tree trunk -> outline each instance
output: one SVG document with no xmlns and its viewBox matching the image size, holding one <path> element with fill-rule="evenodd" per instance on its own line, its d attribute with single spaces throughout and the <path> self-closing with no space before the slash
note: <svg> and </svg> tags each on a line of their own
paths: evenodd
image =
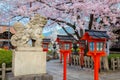
<svg viewBox="0 0 120 80">
<path fill-rule="evenodd" d="M 108 71 L 109 69 L 108 61 L 108 57 L 107 56 L 103 56 L 105 57 L 102 57 L 103 65 L 104 71 Z"/>
<path fill-rule="evenodd" d="M 90 19 L 88 29 L 91 30 L 92 28 L 94 18 L 94 14 L 90 14 Z"/>
<path fill-rule="evenodd" d="M 106 55 L 104 58 L 103 56 L 103 63 L 104 61 L 103 66 L 104 66 L 104 70 L 108 71 L 109 70 L 108 59 Z M 88 29 L 91 30 L 92 28 L 93 23 L 94 19 L 94 14 L 90 14 L 90 19 Z M 87 47 L 85 51 L 88 51 Z M 87 44 L 86 46 L 88 46 Z"/>
</svg>

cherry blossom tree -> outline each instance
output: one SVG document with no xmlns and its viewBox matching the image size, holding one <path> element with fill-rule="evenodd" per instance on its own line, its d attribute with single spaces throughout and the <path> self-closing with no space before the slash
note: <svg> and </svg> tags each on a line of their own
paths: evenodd
<svg viewBox="0 0 120 80">
<path fill-rule="evenodd" d="M 51 21 L 46 25 L 49 28 L 50 25 L 60 25 L 68 35 L 73 36 L 63 27 L 67 26 L 71 27 L 74 30 L 76 37 L 77 35 L 78 41 L 82 35 L 81 36 L 79 32 L 80 28 L 84 32 L 85 29 L 105 30 L 108 31 L 108 34 L 113 35 L 114 35 L 115 36 L 110 36 L 114 39 L 115 37 L 116 39 L 115 35 L 113 34 L 111 29 L 117 25 L 118 26 L 120 26 L 120 24 L 119 20 L 117 20 L 120 16 L 120 0 L 19 0 L 1 0 L 0 2 L 9 4 L 9 15 L 5 15 L 7 16 L 7 18 L 11 19 L 18 16 L 22 16 L 21 17 L 18 21 L 22 19 L 27 17 L 29 18 L 35 14 L 35 13 L 39 13 L 44 16 L 47 17 L 48 21 L 49 20 Z"/>
<path fill-rule="evenodd" d="M 11 0 L 1 0 L 0 3 L 2 3 L 6 4 L 6 3 L 10 5 L 8 9 L 9 12 L 7 14 L 9 15 L 6 15 L 6 12 L 4 12 L 0 11 L 0 18 L 5 19 L 11 19 L 19 16 L 21 17 L 18 21 L 22 19 L 27 17 L 29 18 L 34 15 L 34 14 L 39 13 L 44 16 L 49 20 L 47 25 L 48 27 L 52 25 L 60 25 L 68 35 L 72 36 L 65 28 L 65 26 L 69 26 L 69 27 L 73 28 L 75 34 L 77 38 L 78 41 L 82 35 L 81 36 L 80 32 L 84 32 L 85 29 L 103 30 L 104 30 L 108 32 L 108 33 L 111 37 L 111 39 L 115 39 L 117 37 L 112 33 L 113 31 L 112 29 L 116 27 L 120 27 L 120 21 L 118 20 L 120 17 L 120 0 Z M 5 15 L 7 16 L 4 16 Z M 6 18 L 3 18 L 4 17 Z"/>
</svg>

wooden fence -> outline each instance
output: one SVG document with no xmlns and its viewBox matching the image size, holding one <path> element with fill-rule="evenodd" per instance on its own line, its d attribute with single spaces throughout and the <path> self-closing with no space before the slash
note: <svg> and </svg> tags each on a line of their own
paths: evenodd
<svg viewBox="0 0 120 80">
<path fill-rule="evenodd" d="M 111 58 L 111 62 L 108 63 L 112 65 L 109 66 L 108 64 L 109 69 L 112 69 L 114 71 L 120 69 L 120 58 L 119 57 L 115 58 Z M 94 67 L 94 63 L 92 57 L 84 56 L 84 67 L 87 68 L 93 68 Z M 71 56 L 72 59 L 70 60 L 72 60 L 70 65 L 75 66 L 81 65 L 80 64 L 80 57 L 76 55 L 75 56 Z M 105 70 L 107 68 L 103 65 L 105 65 L 105 63 L 103 59 L 101 59 L 100 68 L 101 70 Z"/>
<path fill-rule="evenodd" d="M 111 58 L 111 68 L 114 72 L 116 69 L 120 69 L 120 58 L 118 57 L 114 58 Z"/>
<path fill-rule="evenodd" d="M 84 67 L 87 68 L 93 68 L 94 66 L 94 65 L 93 61 L 91 57 L 84 56 Z M 77 55 L 72 55 L 71 57 L 71 61 L 70 65 L 75 66 L 81 65 L 80 64 L 80 57 Z"/>
<path fill-rule="evenodd" d="M 84 66 L 87 68 L 93 68 L 94 66 L 94 64 L 92 58 L 90 57 L 85 56 L 84 59 Z"/>
<path fill-rule="evenodd" d="M 4 62 L 2 65 L 2 68 L 0 68 L 0 72 L 1 72 L 0 78 L 3 80 L 5 80 L 6 75 L 6 71 L 12 71 L 12 68 L 6 68 L 6 64 Z"/>
</svg>

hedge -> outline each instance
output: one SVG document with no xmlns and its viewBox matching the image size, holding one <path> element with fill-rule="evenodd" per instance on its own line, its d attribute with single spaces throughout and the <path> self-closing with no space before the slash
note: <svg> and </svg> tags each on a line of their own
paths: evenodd
<svg viewBox="0 0 120 80">
<path fill-rule="evenodd" d="M 7 67 L 11 67 L 12 61 L 12 52 L 13 51 L 9 50 L 0 49 L 0 68 L 2 64 L 2 63 L 6 63 Z"/>
<path fill-rule="evenodd" d="M 113 54 L 111 53 L 108 57 L 108 59 L 111 59 L 113 57 L 114 58 L 119 57 L 120 59 L 120 54 L 116 53 L 115 55 L 115 53 Z"/>
</svg>

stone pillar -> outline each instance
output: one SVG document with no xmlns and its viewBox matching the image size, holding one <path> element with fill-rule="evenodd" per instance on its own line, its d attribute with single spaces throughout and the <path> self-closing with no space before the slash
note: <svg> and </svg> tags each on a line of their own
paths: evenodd
<svg viewBox="0 0 120 80">
<path fill-rule="evenodd" d="M 38 47 L 20 47 L 16 48 L 13 52 L 13 60 L 12 64 L 13 62 L 12 67 L 14 69 L 12 69 L 14 76 L 30 75 L 33 74 L 45 74 L 46 72 L 46 53 L 42 51 L 42 48 Z"/>
</svg>

